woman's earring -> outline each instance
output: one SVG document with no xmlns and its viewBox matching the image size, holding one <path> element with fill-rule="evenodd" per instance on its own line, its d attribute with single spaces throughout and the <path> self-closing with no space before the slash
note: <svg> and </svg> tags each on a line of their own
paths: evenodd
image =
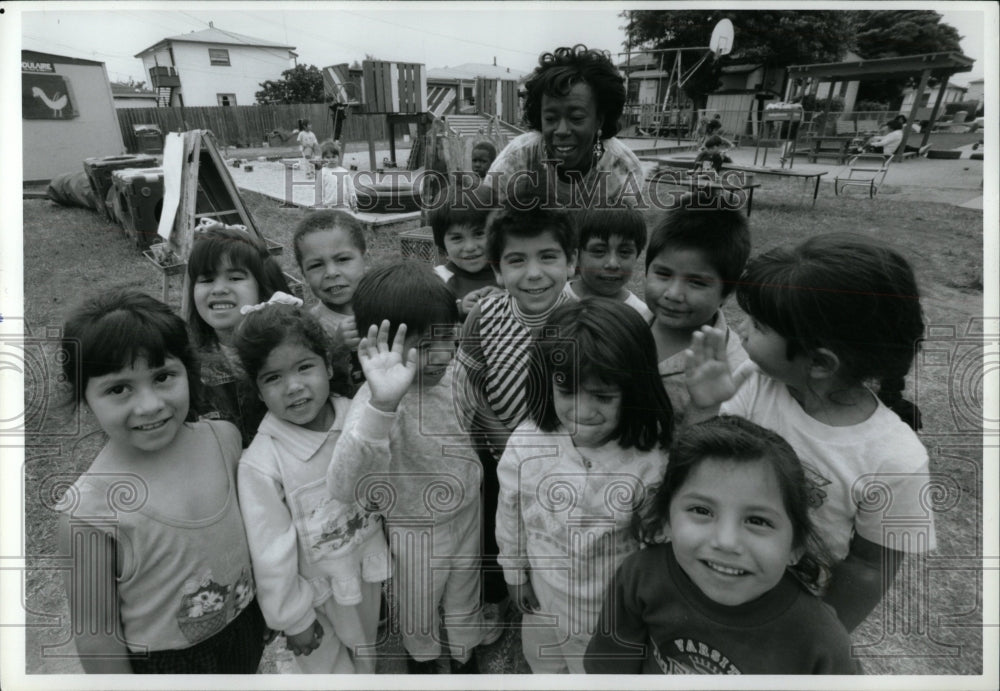
<svg viewBox="0 0 1000 691">
<path fill-rule="evenodd" d="M 602 133 L 600 129 L 597 132 L 593 149 L 593 155 L 592 162 L 595 164 L 604 156 L 604 146 L 601 137 Z"/>
</svg>

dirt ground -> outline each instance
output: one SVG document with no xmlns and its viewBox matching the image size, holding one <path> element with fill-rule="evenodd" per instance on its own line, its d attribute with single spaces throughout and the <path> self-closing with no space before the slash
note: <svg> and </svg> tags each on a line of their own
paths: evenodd
<svg viewBox="0 0 1000 691">
<path fill-rule="evenodd" d="M 982 418 L 982 369 L 968 373 L 969 382 L 948 380 L 955 370 L 916 363 L 913 381 L 930 425 L 922 436 L 932 456 L 932 469 L 953 481 L 961 496 L 939 522 L 939 562 L 914 562 L 893 594 L 884 620 L 877 613 L 853 637 L 871 673 L 972 674 L 983 668 L 977 627 L 981 624 L 981 582 L 959 567 L 973 563 L 983 520 L 981 448 L 976 448 L 976 429 L 963 428 L 955 397 L 969 396 L 974 417 Z M 828 171 L 820 188 L 819 200 L 814 208 L 807 203 L 811 193 L 792 181 L 770 180 L 759 190 L 750 221 L 756 250 L 857 223 L 864 231 L 899 243 L 913 260 L 924 292 L 928 323 L 952 330 L 944 347 L 954 348 L 966 335 L 970 319 L 982 315 L 982 212 L 960 207 L 982 195 L 983 161 L 915 159 L 894 165 L 876 200 L 852 192 L 847 198 L 834 198 L 831 181 L 838 166 L 812 164 Z M 25 200 L 25 308 L 34 335 L 62 322 L 67 304 L 115 271 L 108 267 L 129 267 L 114 277 L 158 295 L 159 277 L 109 223 L 94 223 L 92 212 Z M 67 646 L 67 614 L 50 520 L 28 513 L 28 554 L 40 555 L 24 585 L 30 615 L 28 669 L 31 673 L 76 673 L 81 669 L 70 644 Z M 53 473 L 81 472 L 103 442 L 99 430 L 86 422 L 72 435 L 63 435 L 65 413 L 54 410 L 45 430 L 32 440 L 26 464 L 26 499 L 37 508 L 45 486 L 42 479 Z M 498 642 L 481 653 L 480 664 L 486 673 L 526 673 L 516 621 Z M 306 213 L 304 209 L 283 209 L 274 201 L 251 195 L 255 215 L 269 237 L 286 244 L 294 223 Z M 380 643 L 380 674 L 405 674 L 399 637 L 386 630 Z M 227 156 L 256 162 L 259 156 L 297 157 L 297 150 L 230 150 Z M 288 658 L 279 641 L 269 648 L 262 672 L 281 672 Z M 753 149 L 745 146 L 731 153 L 736 162 L 753 163 Z M 917 618 L 914 626 L 931 627 L 910 632 L 911 619 L 890 613 L 905 611 Z M 927 652 L 913 653 L 913 640 L 929 641 Z M 241 169 L 230 168 L 237 183 L 253 189 L 249 183 L 240 183 Z M 258 178 L 256 165 L 243 179 Z M 367 160 L 367 151 L 347 153 Z M 283 267 L 292 268 L 287 253 L 282 258 Z M 811 165 L 796 160 L 795 170 Z"/>
</svg>

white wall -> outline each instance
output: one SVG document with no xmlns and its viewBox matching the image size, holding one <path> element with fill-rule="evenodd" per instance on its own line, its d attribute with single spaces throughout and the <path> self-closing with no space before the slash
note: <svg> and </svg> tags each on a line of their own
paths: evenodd
<svg viewBox="0 0 1000 691">
<path fill-rule="evenodd" d="M 154 96 L 139 98 L 114 98 L 114 107 L 117 109 L 142 108 L 150 108 L 157 107 L 157 103 Z"/>
<path fill-rule="evenodd" d="M 173 64 L 165 48 L 156 53 L 160 65 L 174 65 L 180 78 L 183 106 L 218 106 L 218 93 L 235 94 L 237 105 L 252 105 L 256 103 L 255 93 L 261 89 L 260 84 L 268 79 L 279 80 L 283 71 L 294 67 L 294 63 L 287 49 L 199 43 L 173 42 Z M 221 48 L 229 51 L 230 66 L 212 66 L 209 57 L 209 48 Z M 155 62 L 152 54 L 142 57 L 146 76 Z M 175 98 L 171 105 L 179 105 Z"/>
<path fill-rule="evenodd" d="M 48 180 L 60 173 L 83 171 L 83 162 L 85 158 L 121 155 L 126 153 L 113 103 L 108 77 L 104 65 L 81 65 L 54 63 L 55 73 L 65 77 L 79 117 L 62 120 L 22 119 L 23 163 L 23 180 Z"/>
</svg>

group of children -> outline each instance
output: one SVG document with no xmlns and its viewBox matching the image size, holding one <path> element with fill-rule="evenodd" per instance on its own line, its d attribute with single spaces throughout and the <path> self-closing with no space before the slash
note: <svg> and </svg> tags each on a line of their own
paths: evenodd
<svg viewBox="0 0 1000 691">
<path fill-rule="evenodd" d="M 900 396 L 923 325 L 914 272 L 897 252 L 862 237 L 824 235 L 752 258 L 747 220 L 739 211 L 699 208 L 687 197 L 648 231 L 642 213 L 627 207 L 572 211 L 537 203 L 489 204 L 482 186 L 470 196 L 451 191 L 429 214 L 435 242 L 448 260 L 437 268 L 405 261 L 370 269 L 362 226 L 345 210 L 316 210 L 298 225 L 292 241 L 296 262 L 317 303 L 310 310 L 290 294 L 276 261 L 244 230 L 217 227 L 197 234 L 188 265 L 186 323 L 153 298 L 126 290 L 107 291 L 85 302 L 65 323 L 67 381 L 109 437 L 106 446 L 66 496 L 61 534 L 66 545 L 82 545 L 68 586 L 81 658 L 87 671 L 254 673 L 269 635 L 280 631 L 304 672 L 373 673 L 375 668 L 381 585 L 388 578 L 410 673 L 477 673 L 475 648 L 494 642 L 520 616 L 523 655 L 535 673 L 855 673 L 848 634 L 879 603 L 905 549 L 933 549 L 933 525 L 885 521 L 872 481 L 891 492 L 893 515 L 916 515 L 928 472 L 928 455 L 911 428 L 913 409 Z M 747 318 L 739 337 L 726 323 L 721 307 L 733 291 Z M 627 288 L 645 251 L 645 301 Z M 115 486 L 132 482 L 133 501 L 122 507 Z"/>
</svg>

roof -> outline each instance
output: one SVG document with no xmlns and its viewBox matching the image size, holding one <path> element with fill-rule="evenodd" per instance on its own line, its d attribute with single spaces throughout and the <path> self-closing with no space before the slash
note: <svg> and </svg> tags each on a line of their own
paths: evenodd
<svg viewBox="0 0 1000 691">
<path fill-rule="evenodd" d="M 670 72 L 663 70 L 637 70 L 629 73 L 628 76 L 630 80 L 643 79 L 660 79 L 670 77 Z"/>
<path fill-rule="evenodd" d="M 470 80 L 480 77 L 495 79 L 505 79 L 520 80 L 529 73 L 502 66 L 478 63 L 464 63 L 453 67 L 433 68 L 427 70 L 427 79 L 455 79 Z"/>
<path fill-rule="evenodd" d="M 726 65 L 721 68 L 721 72 L 724 74 L 739 74 L 752 72 L 763 66 L 762 63 L 744 63 L 740 64 L 736 64 Z"/>
<path fill-rule="evenodd" d="M 919 73 L 926 69 L 937 77 L 971 71 L 975 60 L 959 53 L 949 52 L 940 52 L 898 57 L 790 66 L 786 69 L 790 78 L 805 77 L 813 77 L 831 79 L 881 79 L 909 74 Z"/>
<path fill-rule="evenodd" d="M 289 46 L 265 39 L 258 38 L 219 29 L 210 24 L 208 29 L 167 37 L 139 52 L 133 57 L 139 57 L 171 42 L 186 42 L 228 45 L 233 45 L 294 50 L 295 46 Z"/>
<path fill-rule="evenodd" d="M 113 97 L 118 98 L 154 98 L 157 96 L 153 91 L 144 89 L 138 89 L 121 84 L 111 82 L 111 89 Z"/>
<path fill-rule="evenodd" d="M 104 66 L 103 62 L 82 59 L 28 50 L 21 50 L 21 59 L 25 62 L 48 62 L 56 64 L 68 64 L 98 66 Z"/>
</svg>

